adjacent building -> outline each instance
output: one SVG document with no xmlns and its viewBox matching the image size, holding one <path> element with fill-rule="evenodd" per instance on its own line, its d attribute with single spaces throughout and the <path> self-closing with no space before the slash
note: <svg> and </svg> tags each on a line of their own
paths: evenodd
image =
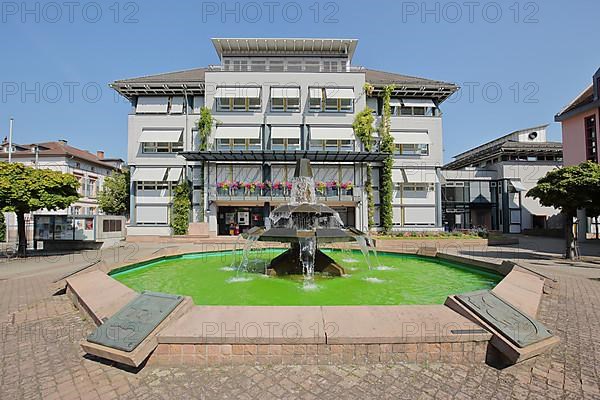
<svg viewBox="0 0 600 400">
<path fill-rule="evenodd" d="M 560 229 L 564 225 L 557 209 L 541 206 L 537 200 L 525 196 L 526 192 L 537 184 L 538 180 L 552 170 L 561 166 L 563 162 L 562 143 L 547 141 L 546 129 L 547 124 L 513 132 L 455 156 L 452 162 L 443 167 L 442 204 L 444 225 L 450 230 L 482 227 L 491 230 L 497 230 L 506 233 L 520 233 L 525 230 L 536 229 Z"/>
<path fill-rule="evenodd" d="M 311 159 L 320 200 L 337 210 L 347 226 L 368 229 L 367 204 L 364 186 L 368 162 L 373 166 L 373 186 L 378 224 L 380 165 L 385 156 L 377 149 L 367 153 L 351 127 L 356 114 L 369 106 L 379 122 L 383 106 L 381 94 L 387 85 L 393 85 L 391 131 L 395 143 L 393 180 L 395 189 L 393 199 L 394 228 L 400 230 L 442 230 L 440 170 L 443 161 L 441 104 L 459 88 L 455 84 L 369 69 L 353 65 L 352 60 L 358 41 L 351 39 L 240 39 L 218 38 L 212 40 L 220 62 L 216 65 L 183 71 L 115 81 L 111 86 L 133 104 L 128 119 L 128 162 L 132 171 L 131 220 L 127 235 L 169 235 L 173 187 L 186 179 L 190 183 L 193 193 L 191 224 L 205 223 L 210 232 L 222 235 L 237 234 L 257 225 L 263 225 L 271 209 L 285 201 L 295 162 L 300 156 Z M 216 122 L 205 149 L 201 149 L 197 128 L 202 107 L 208 108 Z M 372 90 L 364 90 L 367 82 Z"/>
<path fill-rule="evenodd" d="M 586 89 L 555 116 L 555 121 L 560 122 L 562 126 L 562 136 L 564 151 L 565 166 L 576 165 L 586 161 L 600 162 L 599 148 L 600 144 L 598 136 L 600 129 L 600 68 L 592 78 L 592 82 Z M 600 222 L 598 218 L 587 218 L 583 209 L 578 216 L 578 239 L 584 239 L 591 236 L 598 237 Z"/>
<path fill-rule="evenodd" d="M 35 215 L 45 215 L 50 214 L 60 216 L 68 226 L 67 218 L 74 216 L 90 216 L 98 215 L 101 211 L 98 206 L 97 195 L 103 186 L 104 179 L 112 173 L 122 168 L 124 161 L 118 158 L 106 159 L 103 151 L 99 151 L 95 154 L 69 145 L 65 139 L 59 141 L 28 144 L 12 144 L 12 151 L 11 156 L 12 162 L 17 162 L 36 168 L 53 170 L 74 175 L 80 183 L 79 191 L 80 199 L 65 210 L 49 211 L 41 210 L 25 217 L 28 229 L 27 233 L 30 243 L 33 237 L 33 220 Z M 16 239 L 16 219 L 13 213 L 7 213 L 8 240 Z M 0 153 L 0 161 L 7 161 L 9 154 L 9 143 L 4 139 Z M 64 234 L 65 230 L 61 230 L 60 236 Z"/>
</svg>

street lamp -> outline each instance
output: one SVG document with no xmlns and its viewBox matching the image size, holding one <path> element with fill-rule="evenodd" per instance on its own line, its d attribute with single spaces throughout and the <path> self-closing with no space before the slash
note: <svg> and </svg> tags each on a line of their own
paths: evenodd
<svg viewBox="0 0 600 400">
<path fill-rule="evenodd" d="M 12 159 L 12 148 L 13 128 L 14 120 L 11 116 L 9 126 L 9 141 L 8 158 L 8 162 L 11 163 Z"/>
</svg>

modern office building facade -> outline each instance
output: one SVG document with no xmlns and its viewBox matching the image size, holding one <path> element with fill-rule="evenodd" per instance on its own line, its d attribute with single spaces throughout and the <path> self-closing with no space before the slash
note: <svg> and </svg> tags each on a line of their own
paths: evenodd
<svg viewBox="0 0 600 400">
<path fill-rule="evenodd" d="M 444 225 L 449 230 L 474 228 L 481 227 L 506 233 L 520 233 L 525 230 L 534 229 L 560 229 L 564 225 L 558 209 L 540 206 L 539 201 L 526 197 L 526 192 L 537 184 L 538 180 L 552 170 L 562 166 L 562 143 L 547 141 L 546 124 L 513 132 L 455 156 L 452 162 L 443 167 L 442 204 Z"/>
<path fill-rule="evenodd" d="M 192 70 L 117 81 L 110 85 L 133 103 L 128 122 L 128 160 L 132 170 L 131 225 L 128 230 L 129 235 L 170 235 L 170 211 L 173 187 L 184 179 L 190 182 L 192 189 L 192 223 L 206 222 L 210 232 L 224 235 L 240 233 L 254 226 L 263 224 L 271 209 L 285 201 L 295 162 L 300 157 L 311 158 L 319 199 L 337 210 L 346 225 L 366 230 L 368 225 L 367 199 L 364 187 L 368 162 L 373 166 L 373 188 L 376 207 L 375 220 L 379 223 L 379 170 L 385 155 L 379 152 L 377 144 L 372 152 L 367 152 L 351 127 L 357 114 L 368 106 L 373 109 L 377 125 L 381 117 L 383 104 L 381 95 L 386 85 L 393 85 L 391 131 L 395 144 L 393 179 L 394 183 L 393 210 L 395 230 L 438 230 L 442 228 L 441 207 L 440 167 L 442 163 L 442 116 L 439 106 L 458 89 L 454 84 L 355 67 L 351 62 L 358 41 L 347 39 L 212 39 L 221 64 Z M 202 106 L 209 109 L 215 121 L 206 149 L 200 149 L 197 128 Z M 365 83 L 372 85 L 372 90 L 365 90 Z"/>
</svg>

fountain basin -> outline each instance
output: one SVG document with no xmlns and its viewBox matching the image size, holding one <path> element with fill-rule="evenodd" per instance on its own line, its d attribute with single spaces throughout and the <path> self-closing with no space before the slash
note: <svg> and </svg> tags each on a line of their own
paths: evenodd
<svg viewBox="0 0 600 400">
<path fill-rule="evenodd" d="M 490 289 L 502 279 L 501 275 L 474 268 L 464 264 L 433 258 L 391 253 L 379 253 L 379 262 L 387 268 L 370 269 L 359 251 L 324 250 L 325 254 L 344 267 L 346 276 L 339 278 L 317 274 L 314 279 L 315 285 L 308 290 L 303 284 L 303 277 L 294 275 L 273 277 L 258 273 L 240 272 L 230 268 L 234 255 L 239 259 L 240 252 L 221 252 L 189 254 L 146 263 L 111 274 L 116 280 L 137 291 L 148 290 L 190 296 L 197 305 L 252 305 L 273 306 L 376 305 L 443 304 L 448 295 L 482 289 Z M 265 250 L 263 269 L 284 250 L 278 248 Z M 254 266 L 253 271 L 260 270 L 260 266 Z"/>
</svg>

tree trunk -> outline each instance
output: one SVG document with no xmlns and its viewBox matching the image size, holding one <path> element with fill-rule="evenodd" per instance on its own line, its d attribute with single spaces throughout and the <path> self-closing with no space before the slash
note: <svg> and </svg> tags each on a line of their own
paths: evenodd
<svg viewBox="0 0 600 400">
<path fill-rule="evenodd" d="M 567 214 L 565 217 L 565 235 L 566 243 L 565 258 L 571 260 L 575 259 L 576 255 L 575 248 L 575 240 L 573 232 L 573 215 Z"/>
<path fill-rule="evenodd" d="M 25 257 L 27 248 L 27 242 L 25 222 L 25 214 L 22 212 L 16 212 L 17 219 L 18 235 L 18 244 L 17 257 Z"/>
</svg>

